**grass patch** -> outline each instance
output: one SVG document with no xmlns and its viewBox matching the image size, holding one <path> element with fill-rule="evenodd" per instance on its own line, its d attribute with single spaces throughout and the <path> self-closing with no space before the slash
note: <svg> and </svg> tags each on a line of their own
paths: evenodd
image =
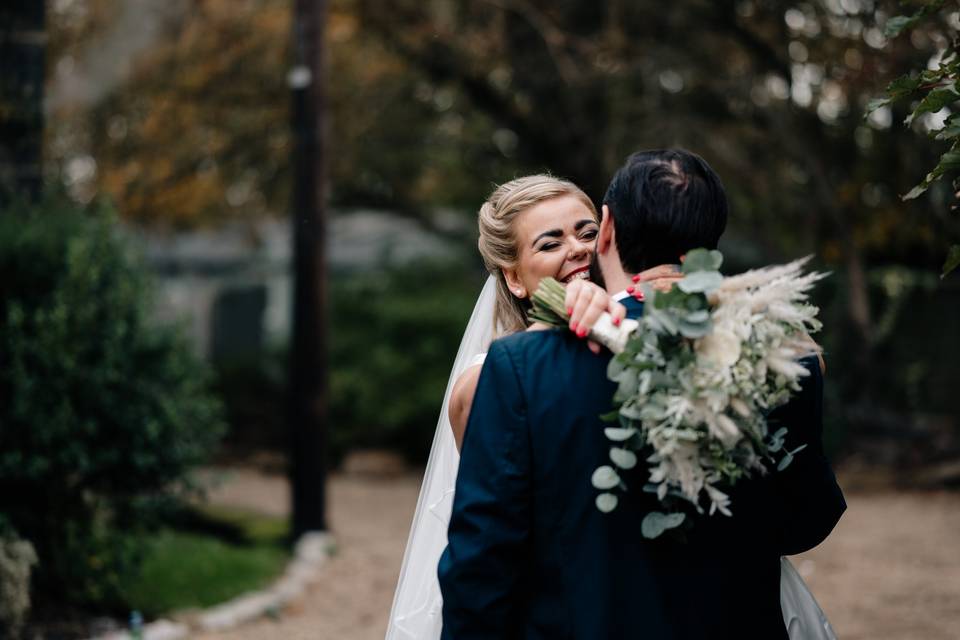
<svg viewBox="0 0 960 640">
<path fill-rule="evenodd" d="M 229 540 L 200 531 L 162 530 L 151 536 L 139 575 L 129 579 L 123 587 L 129 606 L 140 611 L 147 617 L 155 617 L 175 610 L 212 606 L 248 591 L 266 586 L 283 571 L 290 554 L 283 545 L 288 530 L 285 519 L 272 518 L 230 509 L 204 507 L 198 511 L 199 518 L 220 523 L 236 530 L 240 535 Z"/>
</svg>

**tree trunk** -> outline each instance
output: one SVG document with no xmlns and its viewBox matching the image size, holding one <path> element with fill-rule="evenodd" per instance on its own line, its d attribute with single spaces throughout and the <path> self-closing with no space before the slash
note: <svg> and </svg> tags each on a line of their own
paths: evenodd
<svg viewBox="0 0 960 640">
<path fill-rule="evenodd" d="M 293 28 L 295 65 L 288 78 L 292 92 L 293 150 L 294 175 L 292 217 L 292 236 L 294 259 L 294 305 L 292 338 L 290 347 L 289 426 L 291 434 L 290 475 L 292 489 L 293 535 L 295 539 L 305 532 L 325 530 L 325 444 L 327 408 L 326 341 L 326 287 L 325 242 L 324 97 L 323 93 L 324 63 L 323 38 L 325 19 L 325 0 L 296 0 Z"/>
<path fill-rule="evenodd" d="M 42 184 L 43 93 L 46 37 L 45 32 L 45 3 L 34 0 L 4 0 L 0 13 L 0 204 L 14 196 L 26 197 L 34 201 L 40 196 Z"/>
</svg>

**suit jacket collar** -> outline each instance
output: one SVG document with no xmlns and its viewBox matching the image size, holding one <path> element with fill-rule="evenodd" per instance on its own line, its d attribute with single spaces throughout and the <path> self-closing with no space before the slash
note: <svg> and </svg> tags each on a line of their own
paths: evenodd
<svg viewBox="0 0 960 640">
<path fill-rule="evenodd" d="M 619 301 L 627 308 L 627 317 L 634 318 L 640 317 L 643 313 L 644 303 L 635 299 L 633 296 L 629 295 Z"/>
</svg>

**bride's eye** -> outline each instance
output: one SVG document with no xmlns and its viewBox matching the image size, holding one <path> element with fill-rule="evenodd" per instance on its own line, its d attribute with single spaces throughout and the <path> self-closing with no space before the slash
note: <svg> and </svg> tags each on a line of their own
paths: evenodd
<svg viewBox="0 0 960 640">
<path fill-rule="evenodd" d="M 588 229 L 581 234 L 581 239 L 588 240 L 592 240 L 596 238 L 598 234 L 598 229 Z"/>
</svg>

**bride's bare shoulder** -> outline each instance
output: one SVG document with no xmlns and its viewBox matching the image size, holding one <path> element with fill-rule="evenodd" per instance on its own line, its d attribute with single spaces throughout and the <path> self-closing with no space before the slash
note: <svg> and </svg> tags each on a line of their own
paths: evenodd
<svg viewBox="0 0 960 640">
<path fill-rule="evenodd" d="M 457 379 L 452 390 L 448 410 L 449 421 L 453 430 L 458 450 L 460 449 L 482 366 L 482 364 L 474 364 L 466 369 Z"/>
</svg>

